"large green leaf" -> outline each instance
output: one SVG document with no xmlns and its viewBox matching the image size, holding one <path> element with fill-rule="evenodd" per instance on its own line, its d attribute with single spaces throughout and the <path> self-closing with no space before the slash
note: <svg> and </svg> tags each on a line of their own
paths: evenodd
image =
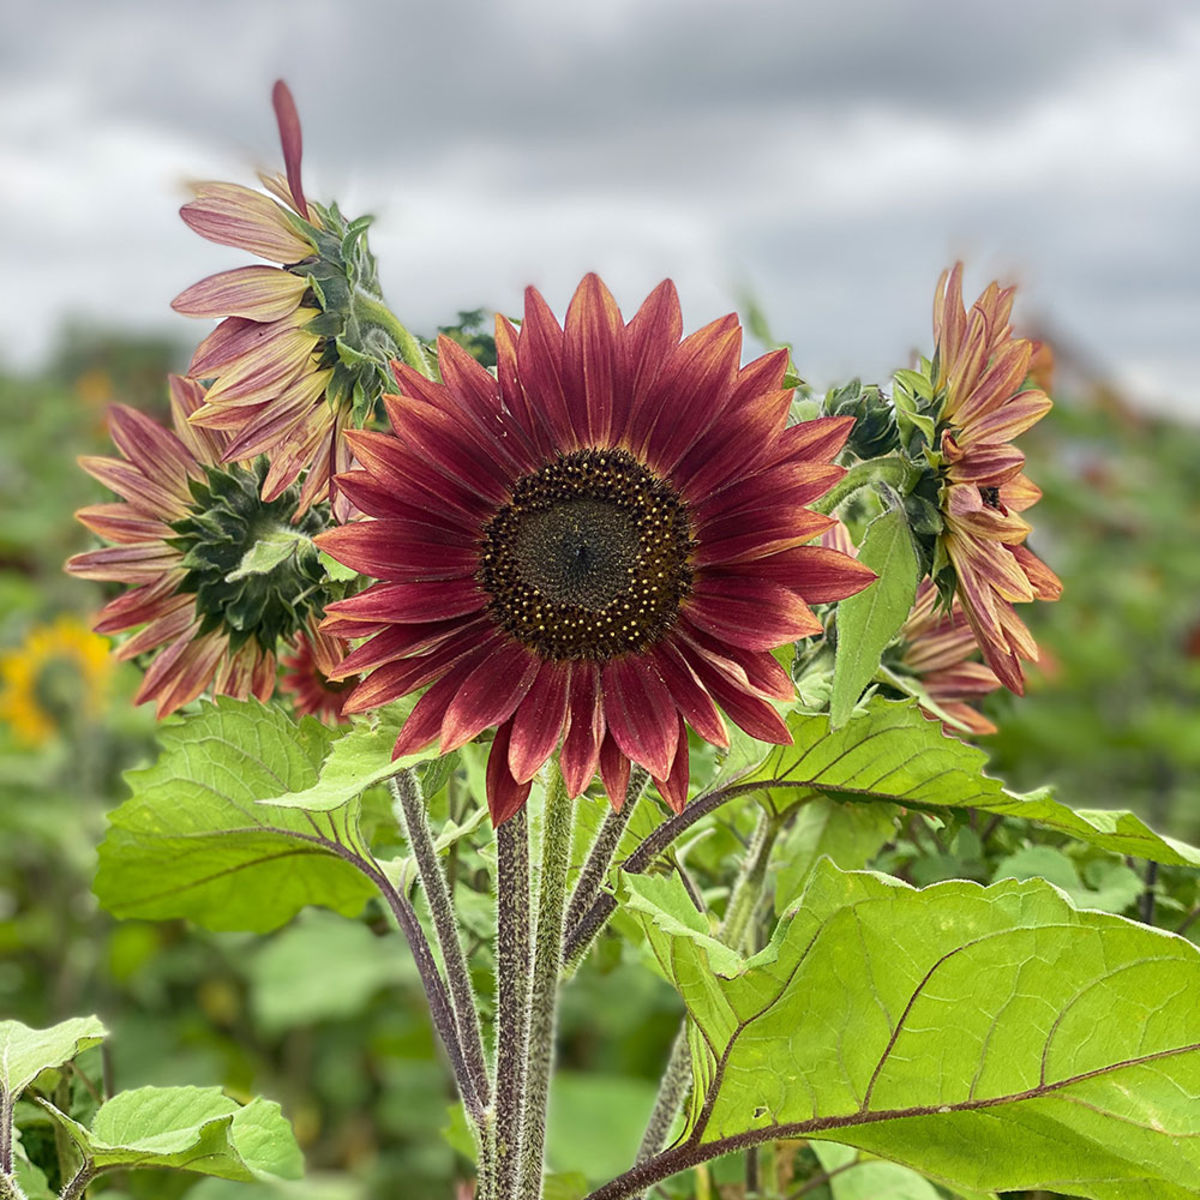
<svg viewBox="0 0 1200 1200">
<path fill-rule="evenodd" d="M 688 899 L 675 881 L 629 878 L 630 900 L 663 971 L 673 980 L 689 1011 L 695 1078 L 688 1136 L 718 1153 L 748 1135 L 823 1138 L 859 1147 L 962 1189 L 999 1190 L 1045 1187 L 1099 1200 L 1184 1200 L 1200 1176 L 1200 950 L 1184 940 L 1104 913 L 1074 910 L 1058 890 L 1041 881 L 1006 881 L 987 888 L 956 880 L 919 891 L 878 875 L 840 872 L 825 859 L 766 950 L 731 969 L 726 948 L 713 954 L 705 936 L 681 919 Z"/>
<path fill-rule="evenodd" d="M 843 870 L 863 868 L 895 833 L 897 808 L 888 804 L 850 804 L 819 796 L 800 807 L 775 851 L 774 858 L 779 865 L 775 877 L 774 905 L 776 914 L 784 912 L 802 891 L 811 870 L 819 858 L 825 856 Z"/>
<path fill-rule="evenodd" d="M 918 581 L 918 563 L 907 521 L 902 511 L 897 509 L 880 514 L 868 527 L 858 554 L 860 562 L 876 571 L 878 578 L 871 586 L 839 603 L 837 614 L 837 645 L 830 708 L 832 726 L 836 728 L 845 724 L 864 689 L 875 675 L 883 651 L 896 635 L 911 611 Z"/>
<path fill-rule="evenodd" d="M 95 890 L 103 905 L 117 916 L 150 919 L 187 917 L 211 929 L 262 932 L 283 924 L 308 904 L 322 905 L 347 915 L 355 915 L 375 889 L 349 860 L 359 853 L 356 800 L 328 812 L 311 812 L 258 802 L 263 798 L 312 788 L 337 734 L 309 717 L 297 724 L 279 710 L 255 702 L 223 699 L 161 729 L 162 752 L 154 766 L 125 775 L 134 795 L 111 814 L 109 833 L 100 848 Z"/>
<path fill-rule="evenodd" d="M 98 1108 L 90 1130 L 49 1105 L 43 1106 L 76 1143 L 83 1157 L 98 1171 L 122 1167 L 171 1167 L 229 1179 L 298 1178 L 303 1172 L 303 1159 L 290 1128 L 276 1103 L 257 1098 L 243 1107 L 215 1088 L 181 1087 L 165 1088 L 145 1087 L 119 1093 Z"/>
<path fill-rule="evenodd" d="M 46 1029 L 33 1029 L 15 1020 L 0 1021 L 0 1111 L 11 1111 L 11 1105 L 31 1082 L 44 1070 L 62 1065 L 84 1050 L 100 1043 L 108 1034 L 99 1018 L 89 1016 L 69 1019 Z"/>
<path fill-rule="evenodd" d="M 348 733 L 334 741 L 321 767 L 318 781 L 300 790 L 282 789 L 260 799 L 260 803 L 318 811 L 326 811 L 339 808 L 357 797 L 367 788 L 384 781 L 402 769 L 439 757 L 436 743 L 419 752 L 394 760 L 391 752 L 401 726 L 417 701 L 414 695 L 377 713 L 358 720 Z"/>
<path fill-rule="evenodd" d="M 831 729 L 829 716 L 799 712 L 787 718 L 794 744 L 776 748 L 761 766 L 736 785 L 739 790 L 753 787 L 764 792 L 773 806 L 781 810 L 819 794 L 855 801 L 883 801 L 921 809 L 970 808 L 1031 821 L 1110 851 L 1177 865 L 1200 865 L 1200 849 L 1156 833 L 1127 811 L 1073 810 L 1055 800 L 1048 788 L 1020 796 L 1005 791 L 1002 782 L 982 774 L 987 757 L 982 751 L 942 732 L 941 723 L 924 718 L 914 700 L 895 702 L 875 697 L 864 712 L 840 729 Z"/>
</svg>

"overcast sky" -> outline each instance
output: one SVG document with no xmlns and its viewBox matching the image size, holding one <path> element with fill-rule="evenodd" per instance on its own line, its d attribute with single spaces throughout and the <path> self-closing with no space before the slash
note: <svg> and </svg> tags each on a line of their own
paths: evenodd
<svg viewBox="0 0 1200 1200">
<path fill-rule="evenodd" d="M 176 217 L 188 177 L 254 181 L 254 168 L 281 166 L 268 93 L 276 76 L 290 80 L 304 122 L 306 191 L 378 217 L 372 238 L 392 309 L 423 333 L 478 305 L 519 312 L 521 287 L 534 282 L 560 314 L 581 274 L 599 270 L 628 314 L 662 277 L 677 280 L 689 329 L 735 307 L 742 291 L 753 292 L 808 378 L 821 385 L 854 373 L 880 378 L 928 343 L 932 290 L 942 266 L 963 256 L 974 293 L 994 276 L 1019 283 L 1018 320 L 1043 322 L 1147 403 L 1200 417 L 1200 6 L 1193 0 L 844 0 L 840 3 L 752 0 L 452 0 L 417 4 L 394 0 L 204 0 L 50 0 L 37 6 L 4 0 L 0 14 L 0 212 L 4 278 L 0 301 L 5 366 L 36 367 L 66 315 L 197 340 L 209 326 L 171 314 L 169 299 L 199 277 L 249 260 L 197 238 Z"/>
</svg>

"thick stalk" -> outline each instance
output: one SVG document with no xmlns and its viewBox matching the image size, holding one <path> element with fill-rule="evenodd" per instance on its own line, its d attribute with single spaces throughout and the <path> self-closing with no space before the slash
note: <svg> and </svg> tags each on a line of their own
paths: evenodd
<svg viewBox="0 0 1200 1200">
<path fill-rule="evenodd" d="M 472 1077 L 480 1103 L 486 1107 L 490 1101 L 490 1085 L 485 1065 L 479 1018 L 468 965 L 459 939 L 451 895 L 437 856 L 418 779 L 412 770 L 402 770 L 388 782 L 417 865 L 418 873 L 425 892 L 443 961 L 453 1010 L 465 1064 Z"/>
<path fill-rule="evenodd" d="M 563 927 L 574 805 L 568 793 L 556 758 L 550 763 L 544 814 L 538 908 L 530 998 L 529 1045 L 522 1138 L 520 1200 L 541 1200 L 548 1097 L 552 1070 L 558 987 L 563 957 Z"/>
<path fill-rule="evenodd" d="M 516 1195 L 519 1181 L 525 1073 L 529 1046 L 529 994 L 531 965 L 530 920 L 531 893 L 527 812 L 523 807 L 496 829 L 498 865 L 497 872 L 497 928 L 496 951 L 497 995 L 497 1027 L 495 1053 L 495 1200 L 512 1200 Z"/>
<path fill-rule="evenodd" d="M 778 819 L 762 809 L 729 900 L 718 934 L 719 939 L 738 951 L 745 950 L 761 898 L 770 856 L 781 825 Z M 660 1153 L 686 1097 L 691 1078 L 686 1016 L 676 1036 L 655 1103 L 636 1160 L 640 1165 Z"/>
</svg>

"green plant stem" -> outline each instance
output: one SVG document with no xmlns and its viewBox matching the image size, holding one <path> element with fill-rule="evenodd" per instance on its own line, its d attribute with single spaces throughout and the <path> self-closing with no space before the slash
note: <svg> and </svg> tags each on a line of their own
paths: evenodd
<svg viewBox="0 0 1200 1200">
<path fill-rule="evenodd" d="M 95 1176 L 95 1170 L 90 1162 L 85 1161 L 60 1194 L 60 1200 L 79 1200 L 84 1194 L 89 1184 Z"/>
<path fill-rule="evenodd" d="M 402 361 L 428 378 L 433 378 L 433 372 L 428 358 L 419 342 L 395 316 L 382 300 L 359 290 L 354 296 L 355 315 L 364 323 L 382 328 L 395 344 Z"/>
<path fill-rule="evenodd" d="M 516 1195 L 521 1163 L 523 1102 L 529 1041 L 529 989 L 532 951 L 530 937 L 530 872 L 527 810 L 523 807 L 496 829 L 497 851 L 497 933 L 496 937 L 497 1023 L 495 1054 L 495 1200 L 509 1200 Z"/>
<path fill-rule="evenodd" d="M 590 907 L 600 890 L 632 814 L 649 784 L 650 775 L 643 767 L 633 765 L 623 805 L 620 810 L 609 808 L 594 841 L 577 881 L 567 909 L 566 928 L 571 929 Z"/>
<path fill-rule="evenodd" d="M 861 461 L 850 467 L 840 481 L 817 500 L 810 502 L 809 507 L 817 512 L 830 514 L 856 491 L 879 482 L 889 483 L 906 495 L 910 487 L 913 471 L 905 460 L 895 455 L 887 455 L 873 459 Z"/>
<path fill-rule="evenodd" d="M 770 856 L 781 826 L 780 820 L 762 808 L 718 933 L 719 938 L 735 950 L 745 951 L 753 927 L 753 921 L 762 897 Z M 686 1097 L 691 1078 L 691 1063 L 687 1035 L 686 1015 L 677 1033 L 636 1160 L 637 1165 L 647 1161 L 660 1153 Z"/>
<path fill-rule="evenodd" d="M 685 1019 L 681 1024 L 674 1041 L 660 1083 L 659 1091 L 634 1162 L 641 1163 L 651 1158 L 662 1150 L 678 1113 L 682 1107 L 691 1082 L 691 1059 Z"/>
<path fill-rule="evenodd" d="M 413 770 L 402 770 L 388 782 L 400 814 L 426 896 L 445 970 L 451 1004 L 466 1067 L 471 1074 L 480 1104 L 485 1107 L 490 1103 L 490 1084 L 485 1066 L 480 1023 L 468 965 L 459 939 L 452 901 L 445 877 L 439 864 L 418 779 Z"/>
<path fill-rule="evenodd" d="M 0 1200 L 27 1200 L 25 1193 L 17 1181 L 15 1174 L 9 1175 L 0 1171 Z"/>
<path fill-rule="evenodd" d="M 553 1058 L 558 986 L 563 959 L 563 928 L 574 805 L 568 794 L 557 759 L 552 759 L 549 768 L 544 815 L 538 907 L 530 995 L 530 1030 L 522 1138 L 520 1197 L 524 1200 L 537 1200 L 542 1194 L 547 1107 Z"/>
</svg>

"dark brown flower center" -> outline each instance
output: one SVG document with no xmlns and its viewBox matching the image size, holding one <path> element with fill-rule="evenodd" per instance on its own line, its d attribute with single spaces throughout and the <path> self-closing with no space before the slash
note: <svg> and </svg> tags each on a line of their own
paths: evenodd
<svg viewBox="0 0 1200 1200">
<path fill-rule="evenodd" d="M 509 502 L 484 529 L 479 580 L 492 598 L 490 613 L 503 629 L 544 658 L 605 660 L 627 652 L 644 650 L 662 638 L 675 622 L 681 603 L 691 590 L 692 573 L 687 560 L 693 545 L 685 506 L 675 490 L 623 450 L 586 450 L 569 454 L 520 479 Z"/>
<path fill-rule="evenodd" d="M 979 487 L 982 500 L 986 506 L 995 509 L 999 509 L 1001 505 L 1000 498 L 1000 491 L 999 487 L 993 486 Z"/>
</svg>

